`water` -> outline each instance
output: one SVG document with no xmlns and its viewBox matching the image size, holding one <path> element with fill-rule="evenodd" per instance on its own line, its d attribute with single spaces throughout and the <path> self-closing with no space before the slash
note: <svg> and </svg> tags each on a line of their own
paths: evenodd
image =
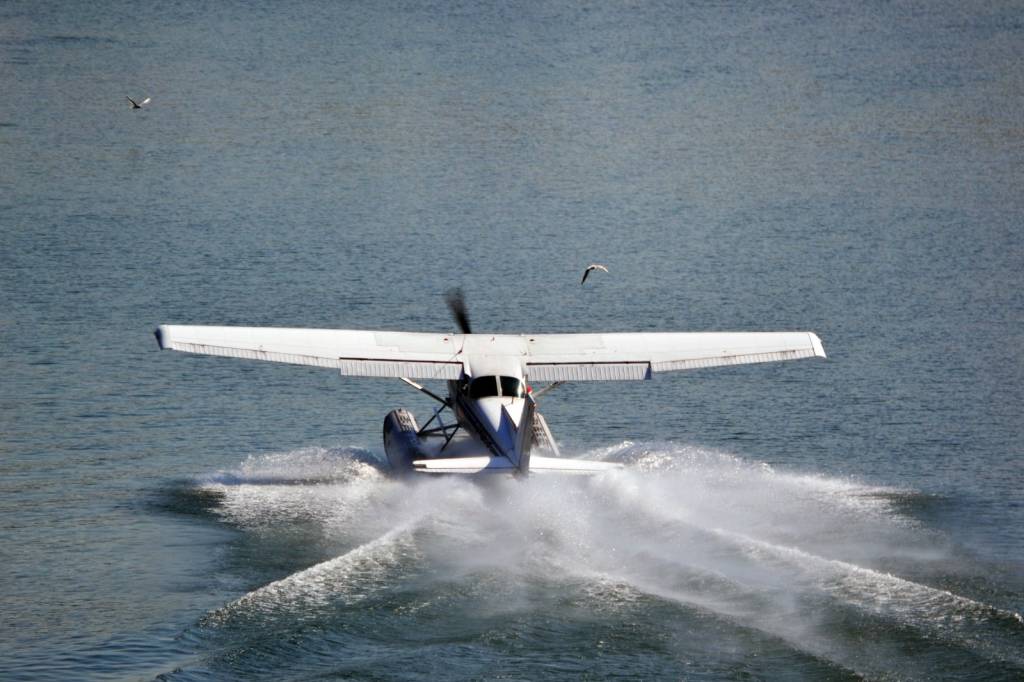
<svg viewBox="0 0 1024 682">
<path fill-rule="evenodd" d="M 572 678 L 1019 679 L 1024 671 L 1024 546 L 1022 225 L 1024 45 L 1020 3 L 879 3 L 634 5 L 425 3 L 171 4 L 7 2 L 0 9 L 0 559 L 0 676 L 5 679 Z M 564 452 L 630 464 L 628 472 L 588 479 L 393 482 L 380 472 L 382 415 L 400 404 L 423 413 L 430 403 L 395 381 L 342 379 L 327 371 L 158 352 L 150 332 L 159 322 L 450 330 L 442 292 L 463 286 L 476 329 L 502 331 L 811 329 L 821 335 L 830 359 L 660 375 L 654 382 L 564 385 L 541 404 Z M 596 260 L 610 267 L 578 285 L 583 266 Z M 124 96 L 154 98 L 133 112 Z"/>
</svg>

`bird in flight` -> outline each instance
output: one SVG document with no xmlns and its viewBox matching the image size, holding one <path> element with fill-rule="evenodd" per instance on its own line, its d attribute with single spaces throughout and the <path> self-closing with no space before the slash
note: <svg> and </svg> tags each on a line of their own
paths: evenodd
<svg viewBox="0 0 1024 682">
<path fill-rule="evenodd" d="M 581 281 L 581 285 L 585 282 L 591 271 L 598 269 L 603 271 L 607 273 L 609 268 L 601 264 L 590 264 L 585 270 Z"/>
<path fill-rule="evenodd" d="M 141 109 L 143 105 L 145 105 L 149 103 L 151 99 L 150 97 L 146 97 L 145 99 L 140 102 L 136 102 L 135 100 L 130 97 L 126 97 L 132 105 L 132 109 Z"/>
</svg>

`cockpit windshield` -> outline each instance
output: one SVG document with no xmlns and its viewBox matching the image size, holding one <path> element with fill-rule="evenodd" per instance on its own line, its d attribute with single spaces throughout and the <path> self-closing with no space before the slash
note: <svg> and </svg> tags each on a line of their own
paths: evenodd
<svg viewBox="0 0 1024 682">
<path fill-rule="evenodd" d="M 515 377 L 501 376 L 499 380 L 502 396 L 506 397 L 523 398 L 525 393 L 522 382 Z"/>
<path fill-rule="evenodd" d="M 477 399 L 488 397 L 500 397 L 523 398 L 525 394 L 525 390 L 521 381 L 515 377 L 503 376 L 483 376 L 472 379 L 468 390 L 470 398 Z"/>
<path fill-rule="evenodd" d="M 471 382 L 469 386 L 469 397 L 472 399 L 478 399 L 500 395 L 497 377 L 492 376 L 476 377 Z"/>
</svg>

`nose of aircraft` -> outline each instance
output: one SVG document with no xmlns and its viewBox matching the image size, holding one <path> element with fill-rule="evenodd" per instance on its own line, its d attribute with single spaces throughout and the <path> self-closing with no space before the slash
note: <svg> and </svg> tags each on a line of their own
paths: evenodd
<svg viewBox="0 0 1024 682">
<path fill-rule="evenodd" d="M 521 423 L 526 400 L 519 398 L 497 397 L 487 397 L 477 400 L 480 415 L 498 444 L 505 452 L 509 452 L 515 447 L 516 437 L 515 431 Z"/>
</svg>

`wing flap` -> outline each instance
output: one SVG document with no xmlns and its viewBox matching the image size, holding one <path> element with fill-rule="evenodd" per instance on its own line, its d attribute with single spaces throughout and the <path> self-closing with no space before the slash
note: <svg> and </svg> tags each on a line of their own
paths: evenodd
<svg viewBox="0 0 1024 682">
<path fill-rule="evenodd" d="M 649 379 L 652 368 L 650 362 L 636 362 L 622 363 L 606 362 L 584 363 L 532 363 L 528 362 L 526 366 L 526 373 L 533 381 L 572 381 L 595 380 L 638 380 Z"/>
</svg>

